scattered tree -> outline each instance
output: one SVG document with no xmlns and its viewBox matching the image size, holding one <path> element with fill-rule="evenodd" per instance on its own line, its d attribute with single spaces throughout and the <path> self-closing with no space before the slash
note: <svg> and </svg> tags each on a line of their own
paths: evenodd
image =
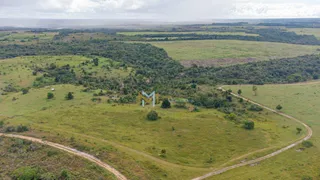
<svg viewBox="0 0 320 180">
<path fill-rule="evenodd" d="M 150 111 L 147 115 L 147 119 L 151 121 L 154 121 L 158 120 L 159 117 L 157 112 L 155 111 Z"/>
<path fill-rule="evenodd" d="M 252 89 L 253 91 L 255 96 L 257 96 L 257 90 L 258 90 L 257 86 L 253 86 Z"/>
<path fill-rule="evenodd" d="M 171 104 L 169 100 L 168 99 L 164 99 L 164 101 L 162 103 L 161 108 L 168 109 L 166 108 L 171 108 Z"/>
<path fill-rule="evenodd" d="M 54 94 L 52 92 L 48 92 L 47 95 L 47 99 L 53 99 L 54 98 Z"/>
<path fill-rule="evenodd" d="M 279 111 L 283 108 L 281 105 L 279 105 L 275 108 Z"/>
<path fill-rule="evenodd" d="M 254 122 L 252 121 L 245 121 L 244 126 L 244 128 L 250 130 L 254 129 Z"/>
<path fill-rule="evenodd" d="M 99 59 L 98 58 L 94 58 L 93 61 L 94 65 L 97 66 L 99 65 Z"/>
<path fill-rule="evenodd" d="M 242 90 L 240 88 L 237 93 L 239 94 L 237 95 L 241 95 L 242 94 Z"/>
<path fill-rule="evenodd" d="M 303 141 L 302 144 L 304 147 L 309 148 L 313 146 L 313 143 L 309 141 Z"/>
<path fill-rule="evenodd" d="M 28 93 L 29 91 L 29 89 L 25 88 L 24 89 L 23 87 L 22 92 L 23 95 Z"/>
<path fill-rule="evenodd" d="M 65 99 L 67 100 L 71 100 L 74 99 L 73 93 L 71 92 L 70 92 L 66 95 Z"/>
<path fill-rule="evenodd" d="M 297 134 L 300 134 L 302 130 L 301 128 L 296 128 L 297 132 Z"/>
</svg>

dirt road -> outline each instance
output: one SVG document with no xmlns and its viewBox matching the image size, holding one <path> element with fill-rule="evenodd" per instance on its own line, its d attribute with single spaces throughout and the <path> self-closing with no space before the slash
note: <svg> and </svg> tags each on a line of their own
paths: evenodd
<svg viewBox="0 0 320 180">
<path fill-rule="evenodd" d="M 195 178 L 192 180 L 202 180 L 212 176 L 217 175 L 236 168 L 241 167 L 252 164 L 268 159 L 281 153 L 290 149 L 306 140 L 310 139 L 312 136 L 313 131 L 312 130 L 310 127 L 301 121 L 293 117 L 286 114 L 282 113 L 260 104 L 238 95 L 233 93 L 230 93 L 234 96 L 239 98 L 243 98 L 243 100 L 259 106 L 270 111 L 290 119 L 295 121 L 303 125 L 307 130 L 307 135 L 303 138 L 283 148 L 265 156 L 252 160 L 245 162 L 237 164 L 231 166 L 216 170 L 200 177 Z M 217 89 L 219 89 L 219 90 L 226 91 L 221 87 Z"/>
<path fill-rule="evenodd" d="M 117 179 L 122 180 L 127 180 L 127 178 L 115 169 L 109 165 L 105 163 L 91 155 L 77 150 L 60 144 L 54 143 L 40 139 L 36 138 L 19 135 L 10 134 L 6 134 L 0 133 L 0 136 L 8 137 L 13 138 L 17 138 L 26 140 L 42 144 L 50 146 L 67 152 L 74 155 L 79 156 L 88 160 L 105 169 L 115 175 Z"/>
</svg>

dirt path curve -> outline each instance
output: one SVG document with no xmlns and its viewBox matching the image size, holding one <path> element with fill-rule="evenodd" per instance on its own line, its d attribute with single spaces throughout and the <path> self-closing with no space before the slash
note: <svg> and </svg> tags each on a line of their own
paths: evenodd
<svg viewBox="0 0 320 180">
<path fill-rule="evenodd" d="M 307 135 L 303 138 L 291 144 L 272 153 L 256 159 L 241 163 L 237 164 L 231 166 L 216 170 L 200 177 L 198 177 L 191 180 L 202 180 L 215 175 L 221 174 L 225 172 L 236 168 L 241 167 L 252 164 L 268 159 L 281 153 L 290 149 L 306 140 L 310 139 L 312 136 L 313 131 L 312 130 L 310 127 L 301 121 L 293 117 L 281 112 L 279 112 L 263 105 L 233 93 L 230 93 L 234 96 L 239 98 L 243 98 L 243 100 L 259 106 L 270 111 L 290 119 L 295 121 L 303 125 L 307 130 Z M 222 87 L 217 88 L 220 90 L 225 91 Z"/>
<path fill-rule="evenodd" d="M 127 180 L 127 178 L 118 171 L 109 165 L 105 163 L 91 155 L 77 150 L 60 144 L 54 143 L 40 139 L 36 138 L 19 135 L 9 134 L 0 133 L 0 137 L 2 136 L 6 137 L 23 139 L 26 140 L 42 144 L 46 145 L 62 150 L 74 155 L 79 156 L 88 160 L 105 169 L 115 175 L 117 179 L 122 180 Z"/>
</svg>

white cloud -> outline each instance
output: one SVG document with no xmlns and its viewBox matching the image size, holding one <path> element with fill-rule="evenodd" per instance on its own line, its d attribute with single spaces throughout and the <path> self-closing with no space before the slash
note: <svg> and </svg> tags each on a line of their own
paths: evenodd
<svg viewBox="0 0 320 180">
<path fill-rule="evenodd" d="M 320 4 L 319 0 L 268 0 L 225 0 L 221 1 L 215 0 L 0 0 L 0 17 L 14 17 L 68 18 L 143 18 L 156 18 L 164 20 L 187 20 L 206 19 L 229 18 L 262 18 L 285 17 L 320 17 Z"/>
</svg>

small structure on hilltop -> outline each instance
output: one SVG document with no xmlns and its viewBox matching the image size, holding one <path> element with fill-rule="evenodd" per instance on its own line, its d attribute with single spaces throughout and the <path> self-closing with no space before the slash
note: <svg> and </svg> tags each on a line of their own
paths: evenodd
<svg viewBox="0 0 320 180">
<path fill-rule="evenodd" d="M 142 91 L 140 92 L 139 92 L 138 96 L 138 100 L 139 104 L 141 101 L 141 105 L 144 107 L 146 103 L 151 104 L 151 102 L 154 108 L 155 106 L 155 104 L 159 102 L 159 94 L 156 94 L 154 90 L 150 95 L 149 95 L 143 91 Z"/>
</svg>

